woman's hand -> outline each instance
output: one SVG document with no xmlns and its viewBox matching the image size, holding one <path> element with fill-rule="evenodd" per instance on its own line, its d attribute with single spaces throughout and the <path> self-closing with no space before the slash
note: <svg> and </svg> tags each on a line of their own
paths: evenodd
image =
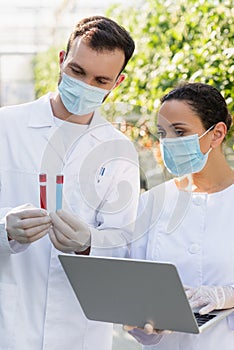
<svg viewBox="0 0 234 350">
<path fill-rule="evenodd" d="M 137 326 L 124 325 L 123 328 L 124 330 L 129 331 L 130 331 L 137 328 L 144 332 L 144 333 L 149 335 L 154 334 L 169 334 L 173 332 L 169 330 L 164 330 L 154 329 L 152 325 L 148 323 L 147 322 L 144 326 L 144 328 L 136 327 Z"/>
<path fill-rule="evenodd" d="M 158 344 L 162 337 L 167 334 L 171 334 L 173 332 L 169 330 L 162 330 L 154 329 L 152 325 L 148 323 L 145 323 L 144 328 L 134 327 L 136 326 L 125 325 L 124 324 L 123 329 L 133 336 L 138 342 L 144 345 L 154 345 Z"/>
<path fill-rule="evenodd" d="M 202 314 L 206 314 L 216 309 L 226 309 L 234 307 L 234 287 L 230 286 L 203 286 L 198 287 L 194 288 L 190 287 L 185 287 L 186 294 L 189 301 L 192 309 L 200 308 L 199 313 Z"/>
</svg>

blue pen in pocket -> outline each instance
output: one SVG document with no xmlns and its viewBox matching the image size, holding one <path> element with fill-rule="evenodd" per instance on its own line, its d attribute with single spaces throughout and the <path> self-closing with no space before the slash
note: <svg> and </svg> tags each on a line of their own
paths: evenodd
<svg viewBox="0 0 234 350">
<path fill-rule="evenodd" d="M 99 183 L 101 179 L 102 176 L 104 175 L 106 167 L 105 169 L 105 167 L 101 167 L 98 178 L 97 182 Z"/>
</svg>

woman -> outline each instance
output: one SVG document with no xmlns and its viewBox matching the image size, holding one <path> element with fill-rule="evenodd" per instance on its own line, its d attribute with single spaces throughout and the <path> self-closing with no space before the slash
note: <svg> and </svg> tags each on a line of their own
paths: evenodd
<svg viewBox="0 0 234 350">
<path fill-rule="evenodd" d="M 215 309 L 234 308 L 234 249 L 234 224 L 232 224 L 234 196 L 234 173 L 227 163 L 222 151 L 222 145 L 226 134 L 231 125 L 232 119 L 224 99 L 220 93 L 213 87 L 202 83 L 186 83 L 174 89 L 162 98 L 158 118 L 158 127 L 162 157 L 166 168 L 177 177 L 142 194 L 135 234 L 136 236 L 132 246 L 131 254 L 133 258 L 171 262 L 176 265 L 183 283 L 192 308 L 198 308 L 200 313 L 205 314 Z M 177 350 L 212 350 L 228 350 L 234 348 L 234 312 L 231 315 L 199 335 L 176 332 L 162 332 L 155 330 L 148 324 L 143 330 L 131 327 L 126 327 L 142 344 L 149 345 L 144 349 Z"/>
</svg>

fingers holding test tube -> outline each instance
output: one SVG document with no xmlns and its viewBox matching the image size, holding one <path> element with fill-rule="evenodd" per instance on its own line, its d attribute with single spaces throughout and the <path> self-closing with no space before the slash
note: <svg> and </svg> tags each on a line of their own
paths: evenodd
<svg viewBox="0 0 234 350">
<path fill-rule="evenodd" d="M 49 235 L 52 242 L 56 249 L 66 253 L 75 252 L 81 252 L 86 250 L 90 246 L 91 242 L 91 233 L 88 225 L 81 220 L 77 217 L 63 210 L 60 210 L 55 213 L 50 213 L 51 220 L 53 225 L 50 229 Z"/>
<path fill-rule="evenodd" d="M 37 208 L 30 204 L 26 204 L 15 208 L 8 212 L 6 216 L 6 230 L 10 238 L 15 240 L 21 243 L 31 243 L 41 238 L 47 234 L 51 225 L 51 220 L 46 210 Z"/>
</svg>

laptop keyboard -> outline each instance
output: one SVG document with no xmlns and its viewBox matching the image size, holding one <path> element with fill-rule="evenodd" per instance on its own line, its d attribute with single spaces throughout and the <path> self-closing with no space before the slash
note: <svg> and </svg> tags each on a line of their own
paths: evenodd
<svg viewBox="0 0 234 350">
<path fill-rule="evenodd" d="M 198 326 L 200 326 L 204 324 L 208 321 L 214 318 L 215 317 L 217 316 L 215 315 L 209 314 L 201 315 L 198 313 L 194 313 L 194 315 L 196 319 Z"/>
</svg>

